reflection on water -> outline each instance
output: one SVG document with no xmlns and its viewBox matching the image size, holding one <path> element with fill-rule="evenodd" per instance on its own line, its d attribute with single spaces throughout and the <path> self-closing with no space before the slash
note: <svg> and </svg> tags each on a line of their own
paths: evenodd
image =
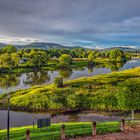
<svg viewBox="0 0 140 140">
<path fill-rule="evenodd" d="M 80 122 L 103 121 L 119 121 L 123 118 L 127 119 L 131 119 L 131 111 L 127 112 L 99 112 L 89 111 L 85 111 L 70 113 L 62 113 L 54 115 L 52 115 L 48 113 L 37 113 L 39 114 L 34 113 L 18 112 L 11 111 L 10 114 L 10 127 L 22 126 L 31 125 L 32 125 L 33 121 L 36 123 L 39 118 L 51 117 L 52 123 L 67 122 Z M 6 128 L 7 120 L 7 111 L 0 110 L 0 129 L 2 129 Z M 139 112 L 135 112 L 135 118 L 139 118 L 140 120 L 140 114 Z"/>
<path fill-rule="evenodd" d="M 5 89 L 10 87 L 15 86 L 19 84 L 20 80 L 19 80 L 17 75 L 13 74 L 10 75 L 0 74 L 0 86 L 1 88 L 5 88 Z"/>
<path fill-rule="evenodd" d="M 140 61 L 139 59 L 137 60 L 131 60 L 125 63 L 109 63 L 92 66 L 85 67 L 81 67 L 78 69 L 61 70 L 51 71 L 35 71 L 27 73 L 19 74 L 14 74 L 10 75 L 4 74 L 0 74 L 0 93 L 9 92 L 10 90 L 14 91 L 20 89 L 25 89 L 30 87 L 34 85 L 49 84 L 53 82 L 56 76 L 61 76 L 65 79 L 63 80 L 72 79 L 73 79 L 81 77 L 89 77 L 94 75 L 110 73 L 111 71 L 115 71 L 127 69 L 135 67 L 140 66 Z"/>
<path fill-rule="evenodd" d="M 49 76 L 47 71 L 33 71 L 35 72 L 31 72 L 26 74 L 26 77 L 25 82 L 23 79 L 24 83 L 25 84 L 29 85 L 30 83 L 31 86 L 35 85 L 39 85 L 45 83 L 46 81 L 50 81 L 50 76 Z"/>
</svg>

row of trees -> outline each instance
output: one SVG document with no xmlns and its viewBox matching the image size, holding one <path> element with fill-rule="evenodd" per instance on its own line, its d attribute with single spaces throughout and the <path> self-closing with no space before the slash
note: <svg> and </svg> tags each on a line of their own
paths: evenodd
<svg viewBox="0 0 140 140">
<path fill-rule="evenodd" d="M 107 58 L 111 60 L 115 60 L 119 62 L 123 61 L 127 61 L 125 60 L 130 57 L 127 53 L 127 56 L 123 51 L 116 49 L 113 50 L 104 52 L 101 52 L 91 51 L 88 56 L 88 60 L 89 62 L 93 62 L 95 58 Z"/>
<path fill-rule="evenodd" d="M 19 55 L 16 53 L 12 53 L 10 54 L 6 53 L 1 55 L 0 56 L 0 65 L 4 67 L 12 68 L 18 66 L 20 59 Z"/>
<path fill-rule="evenodd" d="M 129 53 L 126 53 L 126 54 L 122 51 L 118 49 L 116 49 L 108 51 L 103 51 L 93 50 L 81 48 L 77 48 L 77 49 L 53 49 L 47 50 L 47 52 L 50 56 L 51 57 L 57 57 L 57 58 L 61 56 L 63 54 L 69 54 L 71 57 L 76 58 L 89 58 L 90 61 L 91 59 L 91 61 L 96 58 L 104 58 L 117 59 L 119 60 L 127 58 L 125 57 L 130 57 Z"/>
<path fill-rule="evenodd" d="M 10 68 L 18 66 L 18 64 L 21 64 L 23 59 L 27 62 L 24 63 L 24 66 L 28 66 L 41 68 L 43 66 L 47 65 L 48 61 L 49 61 L 52 59 L 58 61 L 58 64 L 63 67 L 65 67 L 71 65 L 72 63 L 73 58 L 86 58 L 89 64 L 92 64 L 96 58 L 107 58 L 111 60 L 121 61 L 125 61 L 127 57 L 122 50 L 114 50 L 102 52 L 82 48 L 70 49 L 51 49 L 47 50 L 35 49 L 22 49 L 18 50 L 13 46 L 6 46 L 0 50 L 1 55 L 0 56 L 0 63 L 1 67 L 10 67 Z"/>
</svg>

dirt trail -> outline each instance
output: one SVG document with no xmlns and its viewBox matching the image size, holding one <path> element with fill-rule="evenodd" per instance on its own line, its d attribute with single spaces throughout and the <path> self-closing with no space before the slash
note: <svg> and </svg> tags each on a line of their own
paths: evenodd
<svg viewBox="0 0 140 140">
<path fill-rule="evenodd" d="M 94 137 L 85 137 L 79 138 L 81 137 L 73 139 L 68 139 L 71 140 L 140 140 L 140 132 L 126 132 L 124 133 L 115 133 L 103 135 L 98 135 Z"/>
</svg>

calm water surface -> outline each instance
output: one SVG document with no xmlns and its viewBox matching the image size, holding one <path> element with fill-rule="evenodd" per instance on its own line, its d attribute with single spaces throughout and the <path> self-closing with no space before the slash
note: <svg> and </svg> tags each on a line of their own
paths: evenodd
<svg viewBox="0 0 140 140">
<path fill-rule="evenodd" d="M 120 63 L 104 65 L 100 65 L 92 67 L 85 67 L 77 69 L 73 69 L 64 71 L 65 70 L 47 71 L 36 71 L 27 73 L 19 74 L 6 75 L 2 74 L 0 76 L 0 94 L 3 93 L 13 91 L 15 91 L 19 89 L 25 89 L 30 87 L 34 85 L 50 84 L 51 83 L 54 81 L 55 77 L 60 76 L 61 76 L 65 79 L 63 80 L 68 80 L 83 77 L 88 77 L 100 74 L 104 74 L 109 73 L 113 71 L 118 71 L 132 68 L 140 66 L 140 59 L 135 59 L 137 60 L 132 60 L 128 61 L 124 64 Z"/>
<path fill-rule="evenodd" d="M 32 125 L 33 121 L 36 123 L 39 118 L 51 117 L 51 119 L 52 123 L 67 122 L 81 122 L 98 121 L 102 122 L 105 121 L 119 121 L 123 118 L 127 119 L 131 119 L 132 118 L 131 113 L 131 111 L 127 112 L 100 112 L 88 111 L 84 111 L 72 113 L 61 113 L 53 115 L 52 115 L 48 113 L 35 113 L 17 112 L 11 111 L 10 114 L 10 127 L 24 126 L 31 125 Z M 7 120 L 7 111 L 1 110 L 0 113 L 0 129 L 2 129 L 6 128 Z M 140 120 L 140 113 L 136 112 L 138 113 L 135 112 L 135 118 L 139 118 Z"/>
</svg>

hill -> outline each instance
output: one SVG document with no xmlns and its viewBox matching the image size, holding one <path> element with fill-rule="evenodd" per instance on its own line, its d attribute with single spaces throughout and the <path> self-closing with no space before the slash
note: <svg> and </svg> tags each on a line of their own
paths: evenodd
<svg viewBox="0 0 140 140">
<path fill-rule="evenodd" d="M 78 46 L 67 46 L 55 43 L 51 43 L 41 42 L 33 42 L 35 43 L 31 43 L 26 45 L 21 46 L 17 46 L 17 48 L 34 48 L 39 49 L 37 48 L 42 49 L 54 49 L 52 48 L 61 49 L 69 49 L 78 48 L 82 48 Z"/>
<path fill-rule="evenodd" d="M 57 49 L 72 49 L 79 48 L 83 48 L 85 47 L 77 46 L 69 46 L 55 43 L 39 42 L 33 42 L 35 43 L 31 43 L 26 45 L 13 45 L 18 49 L 32 48 L 37 49 L 52 49 L 56 48 Z M 125 52 L 140 52 L 140 49 L 136 48 L 124 47 L 112 47 L 108 48 L 100 49 L 96 49 L 94 48 L 90 50 L 108 51 L 113 50 L 113 49 L 117 49 L 121 50 Z M 4 47 L 5 45 L 6 47 L 6 44 L 0 43 L 0 48 Z M 84 48 L 87 49 L 89 48 Z"/>
<path fill-rule="evenodd" d="M 6 44 L 0 43 L 0 48 L 4 47 L 5 45 Z"/>
<path fill-rule="evenodd" d="M 109 47 L 111 48 L 107 48 L 100 50 L 103 51 L 109 51 L 114 49 L 118 49 L 123 51 L 124 52 L 140 52 L 140 49 L 136 48 L 124 47 Z"/>
</svg>

